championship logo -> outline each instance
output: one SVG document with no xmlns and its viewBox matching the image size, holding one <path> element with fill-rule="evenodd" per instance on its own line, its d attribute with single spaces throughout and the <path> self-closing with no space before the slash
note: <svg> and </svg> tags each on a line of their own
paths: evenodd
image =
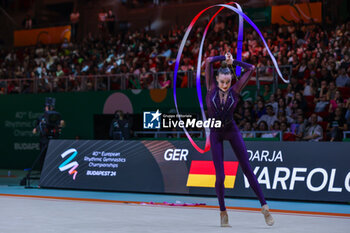
<svg viewBox="0 0 350 233">
<path fill-rule="evenodd" d="M 61 172 L 65 171 L 69 169 L 71 169 L 67 172 L 71 175 L 73 175 L 73 179 L 74 181 L 78 172 L 76 169 L 79 165 L 80 164 L 76 161 L 71 162 L 76 156 L 78 153 L 76 149 L 72 148 L 71 148 L 61 154 L 61 157 L 64 158 L 68 155 L 71 154 L 71 156 L 66 160 L 58 167 Z"/>
</svg>

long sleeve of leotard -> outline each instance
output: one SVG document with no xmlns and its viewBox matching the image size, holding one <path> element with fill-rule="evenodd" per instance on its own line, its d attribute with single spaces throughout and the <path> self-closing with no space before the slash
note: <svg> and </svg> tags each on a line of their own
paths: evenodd
<svg viewBox="0 0 350 233">
<path fill-rule="evenodd" d="M 246 71 L 238 81 L 234 84 L 233 88 L 236 93 L 240 93 L 243 88 L 245 87 L 249 80 L 255 68 L 255 66 L 247 63 L 235 60 L 234 60 L 233 64 L 237 66 L 238 66 L 242 67 Z"/>
<path fill-rule="evenodd" d="M 252 69 L 254 65 L 240 61 L 234 59 L 233 64 L 234 65 L 239 66 L 246 70 Z"/>
<path fill-rule="evenodd" d="M 208 91 L 212 89 L 216 86 L 215 78 L 214 77 L 213 66 L 212 62 L 222 61 L 226 59 L 225 56 L 215 56 L 213 57 L 208 57 L 205 61 L 205 68 L 206 86 Z"/>
</svg>

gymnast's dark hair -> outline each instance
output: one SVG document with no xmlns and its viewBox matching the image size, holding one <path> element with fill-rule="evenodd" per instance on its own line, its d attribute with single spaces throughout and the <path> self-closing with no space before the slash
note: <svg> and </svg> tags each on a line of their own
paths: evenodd
<svg viewBox="0 0 350 233">
<path fill-rule="evenodd" d="M 221 63 L 221 66 L 218 70 L 218 75 L 220 74 L 229 75 L 227 74 L 232 74 L 232 73 L 226 62 L 225 61 Z"/>
</svg>

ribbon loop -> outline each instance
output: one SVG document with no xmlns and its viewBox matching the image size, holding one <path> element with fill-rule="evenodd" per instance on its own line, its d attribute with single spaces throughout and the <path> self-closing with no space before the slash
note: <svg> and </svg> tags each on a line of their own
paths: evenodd
<svg viewBox="0 0 350 233">
<path fill-rule="evenodd" d="M 267 50 L 276 69 L 279 76 L 285 83 L 289 83 L 289 80 L 284 79 L 281 72 L 278 67 L 277 61 L 271 52 L 262 34 L 258 28 L 250 19 L 250 18 L 243 13 L 240 5 L 234 2 L 231 2 L 227 4 L 219 4 L 207 7 L 195 16 L 187 29 L 180 45 L 176 60 L 174 72 L 173 85 L 173 92 L 176 111 L 180 121 L 181 119 L 178 108 L 177 102 L 176 91 L 176 87 L 177 75 L 181 57 L 184 47 L 190 32 L 198 18 L 207 10 L 217 6 L 221 7 L 213 16 L 208 23 L 204 31 L 200 46 L 197 64 L 196 81 L 196 86 L 199 103 L 203 120 L 206 120 L 203 103 L 202 96 L 200 81 L 201 66 L 203 47 L 206 35 L 210 25 L 217 15 L 225 8 L 229 9 L 233 11 L 239 15 L 239 28 L 238 32 L 237 55 L 236 53 L 237 60 L 242 61 L 243 29 L 243 19 L 247 21 L 255 30 L 259 35 L 263 42 Z M 200 153 L 204 153 L 210 150 L 210 140 L 209 138 L 210 132 L 208 128 L 205 128 L 206 138 L 206 143 L 204 149 L 199 148 L 197 144 L 193 140 L 186 129 L 183 128 L 184 132 L 194 148 Z M 241 68 L 237 66 L 236 69 L 236 74 L 238 77 L 241 73 Z M 236 4 L 236 8 L 232 6 L 232 4 Z"/>
</svg>

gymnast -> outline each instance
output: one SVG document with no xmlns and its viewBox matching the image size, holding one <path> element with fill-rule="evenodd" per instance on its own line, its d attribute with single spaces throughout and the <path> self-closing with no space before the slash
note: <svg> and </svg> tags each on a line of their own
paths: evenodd
<svg viewBox="0 0 350 233">
<path fill-rule="evenodd" d="M 246 147 L 240 132 L 233 118 L 234 110 L 237 104 L 239 95 L 241 91 L 246 85 L 250 78 L 255 68 L 253 65 L 238 61 L 233 59 L 231 53 L 226 53 L 225 56 L 220 56 L 208 57 L 206 60 L 205 72 L 207 92 L 206 101 L 209 117 L 222 121 L 222 128 L 210 128 L 210 141 L 213 160 L 216 172 L 216 179 L 215 186 L 220 208 L 220 218 L 222 227 L 230 227 L 224 200 L 224 179 L 225 181 L 224 166 L 223 141 L 228 140 L 232 147 L 240 164 L 244 174 L 247 178 L 251 186 L 258 198 L 262 207 L 261 211 L 265 218 L 266 225 L 272 226 L 275 222 L 270 213 L 260 186 L 255 176 L 249 163 L 249 158 Z M 232 65 L 241 66 L 244 70 L 242 76 L 235 84 L 231 86 L 232 78 L 235 74 L 227 67 Z M 217 61 L 225 61 L 226 65 L 220 68 L 214 81 L 213 67 L 213 63 Z"/>
</svg>

